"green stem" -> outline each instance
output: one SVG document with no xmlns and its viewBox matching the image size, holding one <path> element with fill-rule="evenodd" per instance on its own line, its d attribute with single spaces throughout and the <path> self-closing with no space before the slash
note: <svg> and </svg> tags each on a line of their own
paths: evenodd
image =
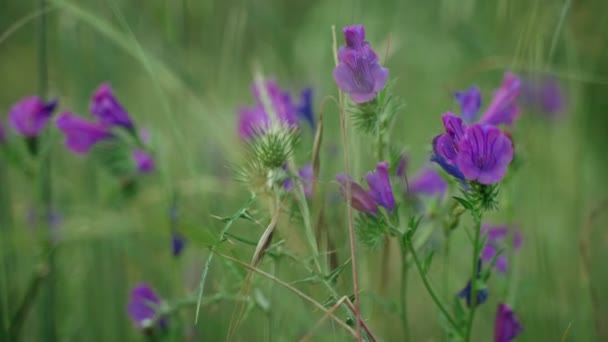
<svg viewBox="0 0 608 342">
<path fill-rule="evenodd" d="M 472 263 L 471 290 L 471 305 L 467 322 L 467 326 L 465 334 L 465 341 L 470 341 L 471 334 L 476 310 L 477 306 L 477 296 L 478 292 L 477 285 L 477 275 L 479 272 L 478 266 L 479 252 L 479 245 L 482 215 L 481 211 L 477 209 L 472 213 L 475 224 L 475 228 L 473 244 Z"/>
<path fill-rule="evenodd" d="M 460 330 L 458 325 L 452 317 L 439 299 L 430 283 L 428 278 L 424 272 L 422 266 L 416 253 L 411 240 L 406 242 L 406 243 L 414 261 L 418 272 L 420 276 L 427 291 L 436 305 L 439 309 L 444 317 L 452 326 L 455 332 L 460 335 Z"/>
<path fill-rule="evenodd" d="M 407 254 L 407 250 L 405 246 L 400 242 L 402 258 L 401 278 L 400 297 L 401 310 L 400 310 L 403 332 L 405 342 L 406 341 L 410 341 L 409 328 L 407 314 L 407 283 L 408 275 Z"/>
</svg>

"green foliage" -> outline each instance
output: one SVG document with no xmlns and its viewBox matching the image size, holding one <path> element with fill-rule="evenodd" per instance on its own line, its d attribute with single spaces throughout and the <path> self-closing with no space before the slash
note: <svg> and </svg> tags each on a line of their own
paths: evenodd
<svg viewBox="0 0 608 342">
<path fill-rule="evenodd" d="M 389 231 L 387 223 L 384 217 L 381 215 L 374 216 L 374 215 L 360 213 L 356 219 L 355 224 L 355 230 L 358 238 L 361 243 L 371 249 L 376 249 L 383 245 L 385 234 Z"/>
</svg>

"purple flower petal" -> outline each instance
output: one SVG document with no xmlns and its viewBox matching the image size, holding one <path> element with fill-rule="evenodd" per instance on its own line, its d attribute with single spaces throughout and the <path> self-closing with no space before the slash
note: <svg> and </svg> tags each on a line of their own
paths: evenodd
<svg viewBox="0 0 608 342">
<path fill-rule="evenodd" d="M 357 183 L 349 176 L 343 173 L 336 175 L 336 180 L 340 183 L 341 187 L 341 193 L 345 199 L 347 195 L 347 184 L 350 184 L 350 192 L 351 198 L 350 202 L 352 207 L 353 208 L 359 211 L 368 213 L 373 215 L 377 215 L 377 205 L 373 198 Z"/>
<path fill-rule="evenodd" d="M 363 25 L 350 25 L 352 26 L 347 26 L 343 28 L 343 32 L 347 46 L 354 49 L 359 49 L 366 43 L 365 38 L 365 29 Z"/>
<path fill-rule="evenodd" d="M 9 112 L 9 120 L 12 127 L 19 134 L 29 137 L 35 137 L 45 128 L 48 121 L 57 105 L 57 101 L 55 100 L 45 103 L 37 96 L 32 96 L 21 100 L 12 107 Z"/>
<path fill-rule="evenodd" d="M 255 134 L 264 129 L 268 127 L 268 118 L 266 114 L 261 106 L 257 106 L 253 108 L 245 108 L 239 111 L 239 134 L 243 140 L 247 140 L 251 139 Z"/>
<path fill-rule="evenodd" d="M 178 232 L 175 230 L 171 232 L 172 244 L 172 252 L 173 256 L 177 256 L 181 255 L 182 251 L 185 246 L 186 241 L 183 235 Z"/>
<path fill-rule="evenodd" d="M 390 177 L 388 169 L 388 162 L 381 162 L 378 163 L 375 171 L 367 173 L 366 180 L 370 188 L 368 192 L 369 194 L 377 204 L 392 212 L 395 205 L 395 200 L 390 181 Z"/>
<path fill-rule="evenodd" d="M 407 169 L 408 165 L 409 157 L 406 153 L 402 153 L 399 159 L 396 169 L 396 176 L 399 177 L 404 177 L 406 174 Z"/>
<path fill-rule="evenodd" d="M 313 89 L 309 87 L 303 90 L 300 95 L 300 102 L 297 109 L 297 113 L 300 118 L 306 120 L 313 130 L 315 127 L 315 122 L 313 108 L 312 97 L 313 93 Z"/>
<path fill-rule="evenodd" d="M 270 105 L 272 105 L 272 109 L 280 121 L 289 125 L 297 125 L 298 121 L 297 113 L 297 109 L 293 102 L 288 92 L 282 90 L 276 81 L 272 80 L 266 80 L 265 87 L 266 85 L 266 91 L 270 101 Z M 258 85 L 254 83 L 252 90 L 257 102 L 261 107 L 264 110 L 261 92 Z"/>
<path fill-rule="evenodd" d="M 150 286 L 146 284 L 140 284 L 132 289 L 128 306 L 128 313 L 131 319 L 139 329 L 146 329 L 151 328 L 151 325 L 156 317 L 156 311 L 155 306 L 160 305 L 161 301 Z"/>
<path fill-rule="evenodd" d="M 513 151 L 512 144 L 508 137 L 497 128 L 493 126 L 476 124 L 468 127 L 464 136 L 458 145 L 458 154 L 456 162 L 458 168 L 469 181 L 477 181 L 482 184 L 493 184 L 502 180 L 506 173 L 507 167 L 513 158 Z"/>
<path fill-rule="evenodd" d="M 511 341 L 520 334 L 523 330 L 521 324 L 515 315 L 512 309 L 506 304 L 501 303 L 498 306 L 495 322 L 494 333 L 494 342 L 507 342 Z"/>
<path fill-rule="evenodd" d="M 506 247 L 507 239 L 509 236 L 509 229 L 506 225 L 498 226 L 493 226 L 488 224 L 484 224 L 481 229 L 482 234 L 487 234 L 487 240 L 482 252 L 481 257 L 484 262 L 489 263 L 497 252 L 499 248 Z M 508 267 L 508 260 L 506 255 L 502 254 L 497 258 L 495 266 L 496 270 L 503 273 L 507 271 Z M 513 246 L 516 251 L 521 247 L 522 239 L 521 234 L 518 230 L 514 230 L 514 239 Z"/>
<path fill-rule="evenodd" d="M 461 92 L 456 92 L 454 95 L 456 99 L 459 103 L 461 108 L 462 116 L 467 123 L 472 123 L 475 119 L 479 111 L 481 104 L 481 93 L 478 87 L 472 85 L 468 90 Z"/>
<path fill-rule="evenodd" d="M 141 149 L 136 149 L 132 151 L 132 156 L 137 168 L 140 173 L 149 173 L 155 170 L 155 162 L 151 155 L 147 152 Z"/>
<path fill-rule="evenodd" d="M 431 196 L 437 195 L 442 196 L 446 193 L 448 185 L 446 181 L 435 170 L 431 168 L 424 168 L 410 181 L 409 186 L 409 191 L 413 193 L 422 194 L 426 195 Z"/>
<path fill-rule="evenodd" d="M 129 115 L 114 95 L 109 83 L 102 83 L 95 91 L 92 97 L 90 108 L 91 113 L 98 118 L 103 123 L 110 126 L 121 126 L 129 129 L 133 129 L 133 124 Z"/>
<path fill-rule="evenodd" d="M 509 72 L 507 72 L 504 77 L 502 85 L 495 93 L 492 101 L 479 121 L 480 124 L 484 124 L 497 126 L 501 124 L 511 125 L 519 113 L 519 108 L 517 104 L 517 99 L 520 93 L 521 85 L 521 80 Z"/>
<path fill-rule="evenodd" d="M 57 127 L 66 135 L 65 144 L 67 148 L 78 154 L 84 154 L 89 152 L 93 145 L 102 140 L 109 139 L 113 137 L 109 129 L 100 123 L 91 123 L 69 112 L 64 112 L 55 120 Z"/>
</svg>

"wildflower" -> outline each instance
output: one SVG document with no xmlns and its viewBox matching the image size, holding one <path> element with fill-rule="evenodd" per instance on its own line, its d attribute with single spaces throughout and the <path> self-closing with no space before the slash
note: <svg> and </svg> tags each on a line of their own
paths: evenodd
<svg viewBox="0 0 608 342">
<path fill-rule="evenodd" d="M 339 48 L 338 55 L 339 63 L 333 71 L 333 76 L 339 88 L 343 91 L 350 94 L 351 98 L 355 103 L 360 104 L 371 101 L 375 98 L 377 93 L 383 89 L 388 78 L 388 69 L 384 68 L 380 65 L 376 54 L 365 39 L 365 28 L 361 25 L 354 25 L 343 28 L 346 45 Z"/>
<path fill-rule="evenodd" d="M 467 91 L 461 92 L 456 92 L 454 95 L 456 99 L 459 103 L 462 111 L 462 116 L 467 123 L 473 123 L 477 115 L 481 105 L 481 94 L 479 88 L 475 86 L 471 86 Z"/>
<path fill-rule="evenodd" d="M 300 101 L 297 108 L 297 113 L 300 118 L 308 122 L 312 129 L 315 127 L 312 98 L 313 92 L 312 88 L 308 87 L 303 90 L 300 95 Z"/>
<path fill-rule="evenodd" d="M 523 331 L 521 324 L 515 315 L 512 309 L 506 304 L 500 303 L 498 306 L 495 322 L 494 333 L 494 342 L 507 342 L 511 341 Z"/>
<path fill-rule="evenodd" d="M 47 103 L 43 102 L 38 96 L 33 96 L 22 99 L 11 108 L 9 112 L 9 116 L 10 124 L 17 133 L 29 137 L 36 137 L 45 127 L 53 112 L 57 105 L 57 100 L 53 100 Z"/>
<path fill-rule="evenodd" d="M 395 200 L 391 186 L 387 161 L 378 163 L 375 171 L 367 173 L 366 180 L 370 188 L 368 192 L 371 198 L 379 205 L 392 212 L 395 205 Z"/>
<path fill-rule="evenodd" d="M 465 180 L 464 176 L 457 166 L 456 161 L 458 153 L 458 145 L 464 133 L 465 128 L 461 118 L 449 112 L 442 116 L 442 118 L 446 132 L 434 138 L 433 143 L 433 154 L 431 160 L 440 165 L 447 173 L 460 180 Z"/>
<path fill-rule="evenodd" d="M 172 248 L 172 252 L 173 256 L 177 256 L 176 257 L 180 255 L 185 245 L 186 241 L 183 235 L 178 232 L 178 231 L 174 229 L 171 233 Z"/>
<path fill-rule="evenodd" d="M 458 297 L 466 299 L 467 308 L 471 306 L 472 298 L 471 300 L 472 294 L 472 282 L 473 281 L 469 280 L 464 288 L 458 293 Z M 489 293 L 487 287 L 483 287 L 485 288 L 477 289 L 477 293 L 476 306 L 483 304 L 487 300 Z M 477 267 L 477 279 L 481 279 L 481 272 L 482 266 L 481 259 L 479 259 Z"/>
<path fill-rule="evenodd" d="M 93 145 L 102 140 L 112 138 L 113 136 L 109 129 L 101 123 L 91 123 L 69 112 L 64 112 L 56 120 L 56 125 L 66 136 L 65 144 L 67 148 L 78 154 L 84 154 L 89 152 Z"/>
<path fill-rule="evenodd" d="M 416 194 L 421 194 L 431 196 L 437 195 L 444 196 L 447 190 L 448 185 L 446 181 L 440 176 L 438 172 L 431 168 L 426 167 L 422 169 L 409 183 L 409 192 Z"/>
<path fill-rule="evenodd" d="M 519 108 L 517 104 L 517 99 L 520 93 L 521 84 L 521 80 L 517 77 L 509 72 L 507 72 L 504 77 L 502 85 L 495 93 L 492 101 L 478 122 L 481 124 L 487 124 L 497 126 L 501 124 L 511 125 L 519 113 Z"/>
<path fill-rule="evenodd" d="M 149 153 L 144 150 L 140 149 L 135 149 L 132 153 L 133 159 L 137 167 L 137 170 L 141 173 L 149 173 L 155 170 L 155 161 Z"/>
<path fill-rule="evenodd" d="M 495 256 L 501 246 L 504 245 L 506 239 L 509 233 L 509 230 L 507 226 L 491 226 L 487 224 L 484 224 L 481 229 L 482 234 L 487 234 L 487 241 L 481 253 L 481 259 L 488 264 Z M 496 270 L 503 273 L 507 271 L 508 265 L 507 258 L 503 253 L 496 258 L 495 266 Z M 513 246 L 515 250 L 519 249 L 521 247 L 522 239 L 521 233 L 515 230 L 513 240 Z"/>
<path fill-rule="evenodd" d="M 347 186 L 350 185 L 350 203 L 353 208 L 359 211 L 374 215 L 378 214 L 377 213 L 377 205 L 373 198 L 357 183 L 349 176 L 343 173 L 336 175 L 336 180 L 340 183 L 342 195 L 346 198 L 347 194 Z"/>
<path fill-rule="evenodd" d="M 506 173 L 507 167 L 513 158 L 513 149 L 512 144 L 508 137 L 497 128 L 495 126 L 475 124 L 467 127 L 465 134 L 458 144 L 456 164 L 466 179 L 470 181 L 475 181 L 487 185 L 496 183 L 502 180 Z"/>
<path fill-rule="evenodd" d="M 153 328 L 158 314 L 158 308 L 161 303 L 160 299 L 149 285 L 145 284 L 140 284 L 133 288 L 130 294 L 130 300 L 128 306 L 128 313 L 131 319 L 137 327 L 142 330 L 148 330 Z M 167 323 L 162 318 L 159 322 L 161 327 Z"/>
<path fill-rule="evenodd" d="M 256 99 L 255 106 L 248 108 L 244 108 L 239 111 L 239 134 L 244 140 L 248 140 L 256 134 L 268 128 L 271 121 L 270 115 L 267 111 L 272 111 L 280 123 L 292 127 L 297 126 L 298 119 L 297 114 L 297 109 L 293 103 L 289 94 L 281 89 L 275 81 L 269 80 L 265 83 L 266 94 L 269 98 L 271 108 L 265 108 L 262 93 L 256 83 L 251 89 Z"/>
<path fill-rule="evenodd" d="M 109 83 L 103 83 L 94 92 L 90 106 L 91 113 L 98 118 L 103 124 L 111 126 L 121 126 L 129 130 L 133 130 L 134 126 L 129 115 L 114 95 Z"/>
<path fill-rule="evenodd" d="M 396 168 L 396 176 L 401 178 L 405 176 L 408 165 L 409 159 L 407 153 L 403 153 L 400 157 Z"/>
<path fill-rule="evenodd" d="M 564 111 L 565 107 L 565 93 L 558 82 L 554 77 L 547 75 L 533 78 L 531 77 L 525 78 L 522 82 L 522 103 L 530 107 L 536 111 L 544 115 L 548 118 L 554 117 Z"/>
</svg>

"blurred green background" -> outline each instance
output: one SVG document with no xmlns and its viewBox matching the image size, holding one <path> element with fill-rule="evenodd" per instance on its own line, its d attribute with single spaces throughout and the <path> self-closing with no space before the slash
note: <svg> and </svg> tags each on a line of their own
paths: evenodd
<svg viewBox="0 0 608 342">
<path fill-rule="evenodd" d="M 393 144 L 408 148 L 413 171 L 427 162 L 431 138 L 441 130 L 440 114 L 457 108 L 451 94 L 474 83 L 481 87 L 486 105 L 507 68 L 516 73 L 545 71 L 557 76 L 569 97 L 564 116 L 552 121 L 528 111 L 519 120 L 513 133 L 523 164 L 503 193 L 502 210 L 488 217 L 488 222 L 516 224 L 524 233 L 524 245 L 516 258 L 509 292 L 504 277 L 492 277 L 490 301 L 479 309 L 474 340 L 490 341 L 497 301 L 509 301 L 515 308 L 526 329 L 518 341 L 600 341 L 608 339 L 608 332 L 594 323 L 608 320 L 608 296 L 604 290 L 608 276 L 602 261 L 608 256 L 606 200 L 608 187 L 603 178 L 608 172 L 606 148 L 608 72 L 608 4 L 603 0 L 391 1 L 169 0 L 48 0 L 46 14 L 50 96 L 60 98 L 60 108 L 87 115 L 90 96 L 99 83 L 108 80 L 138 126 L 151 130 L 160 172 L 143 180 L 139 193 L 127 201 L 118 195 L 116 182 L 95 167 L 91 161 L 64 151 L 59 133 L 54 132 L 51 138 L 53 207 L 61 216 L 55 271 L 51 278 L 54 290 L 53 311 L 38 298 L 24 324 L 23 341 L 47 341 L 50 320 L 59 341 L 125 341 L 145 338 L 132 326 L 125 311 L 131 286 L 148 281 L 164 299 L 172 300 L 191 295 L 197 288 L 210 243 L 224 225 L 215 216 L 230 216 L 248 200 L 247 187 L 234 180 L 234 165 L 242 162 L 241 145 L 236 129 L 237 109 L 253 104 L 250 86 L 256 66 L 295 94 L 308 85 L 314 87 L 316 115 L 327 97 L 338 95 L 331 74 L 333 67 L 331 25 L 365 24 L 369 40 L 396 80 L 395 91 L 406 103 L 393 130 Z M 38 200 L 38 187 L 16 169 L 0 163 L 2 207 L 0 211 L 3 257 L 11 259 L 14 266 L 0 273 L 0 298 L 3 323 L 22 297 L 40 256 L 39 230 L 31 213 Z M 39 90 L 39 1 L 1 0 L 0 7 L 0 114 L 4 118 L 12 103 Z M 303 336 L 323 314 L 273 282 L 256 276 L 251 295 L 259 297 L 236 332 L 235 341 L 291 341 Z M 373 267 L 379 253 L 360 247 L 363 314 L 379 337 L 387 341 L 403 339 L 393 304 L 378 304 L 397 300 L 399 260 L 389 266 L 395 273 L 382 300 L 374 293 L 378 282 Z M 194 325 L 194 307 L 185 308 L 172 321 L 169 340 L 225 341 L 236 303 L 222 301 L 202 307 L 198 325 Z M 424 292 L 417 276 L 412 275 L 409 292 L 409 312 L 413 341 L 445 341 L 435 307 Z M 321 183 L 328 197 L 338 188 L 330 181 L 342 167 L 337 108 L 329 99 L 324 106 L 326 131 L 322 154 Z M 456 231 L 450 262 L 449 284 L 442 284 L 441 255 L 434 264 L 430 277 L 448 292 L 458 292 L 469 276 L 465 233 Z M 211 266 L 206 293 L 238 292 L 244 270 L 218 257 Z M 327 213 L 338 242 L 336 247 L 342 263 L 348 256 L 344 206 L 327 205 Z M 171 256 L 169 209 L 176 193 L 179 212 L 179 228 L 188 238 L 185 254 L 178 258 Z M 261 267 L 290 282 L 306 276 L 306 272 L 288 259 L 280 263 L 264 262 Z M 353 151 L 353 174 L 358 177 L 374 166 L 371 150 Z M 282 226 L 280 235 L 300 253 L 306 253 L 300 228 Z M 237 221 L 232 232 L 256 241 L 264 229 L 245 221 Z M 305 129 L 297 162 L 304 164 L 310 156 L 312 133 Z M 226 250 L 247 262 L 253 252 L 253 247 L 233 242 Z M 315 337 L 321 340 L 342 340 L 346 335 L 326 325 Z M 590 255 L 590 273 L 581 267 L 580 240 L 589 241 L 582 250 Z M 298 286 L 322 302 L 325 294 L 316 286 Z M 342 294 L 350 293 L 350 274 L 346 271 L 339 283 Z M 266 327 L 267 315 L 275 317 L 274 326 Z M 264 205 L 253 210 L 264 219 Z M 271 303 L 266 313 L 260 302 Z"/>
</svg>

